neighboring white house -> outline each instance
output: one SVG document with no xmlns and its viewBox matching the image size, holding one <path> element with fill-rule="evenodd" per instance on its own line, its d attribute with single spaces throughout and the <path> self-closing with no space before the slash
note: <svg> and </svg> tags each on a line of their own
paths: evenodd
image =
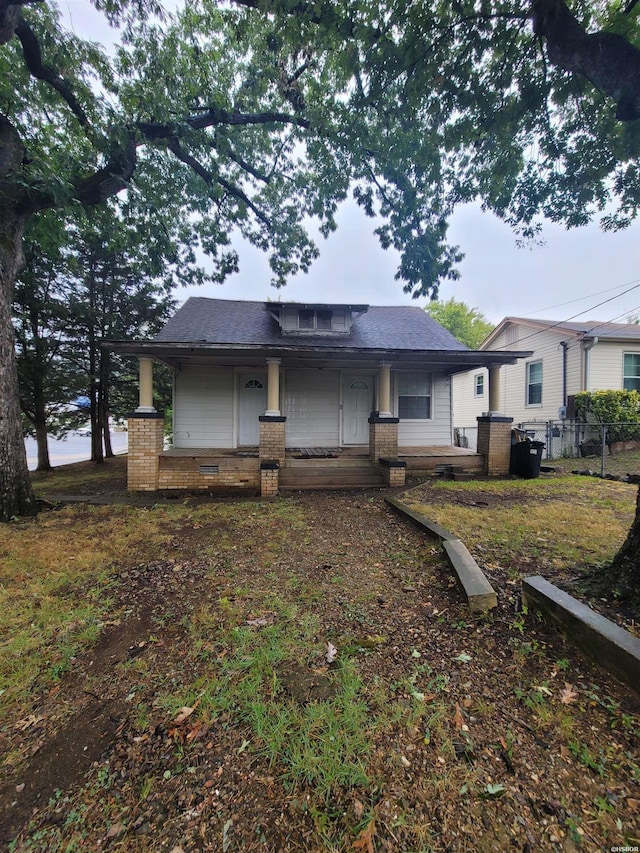
<svg viewBox="0 0 640 853">
<path fill-rule="evenodd" d="M 594 322 L 558 322 L 511 317 L 505 317 L 481 345 L 479 350 L 502 351 L 533 351 L 532 355 L 513 364 L 502 366 L 499 373 L 500 405 L 502 413 L 514 419 L 514 423 L 527 423 L 556 421 L 572 416 L 571 399 L 575 394 L 584 391 L 611 390 L 640 390 L 640 325 Z M 487 368 L 479 368 L 452 376 L 453 426 L 470 437 L 472 446 L 476 418 L 489 409 Z"/>
</svg>

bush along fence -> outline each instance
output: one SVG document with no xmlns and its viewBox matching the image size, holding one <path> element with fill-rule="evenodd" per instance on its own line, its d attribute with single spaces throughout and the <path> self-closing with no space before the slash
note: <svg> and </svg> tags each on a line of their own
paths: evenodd
<svg viewBox="0 0 640 853">
<path fill-rule="evenodd" d="M 640 475 L 640 422 L 591 423 L 565 420 L 561 421 L 536 421 L 513 423 L 514 427 L 525 432 L 530 439 L 544 442 L 543 460 L 548 461 L 567 459 L 575 460 L 574 470 L 617 479 L 626 479 Z M 476 427 L 457 427 L 454 433 L 461 446 L 475 449 Z"/>
</svg>

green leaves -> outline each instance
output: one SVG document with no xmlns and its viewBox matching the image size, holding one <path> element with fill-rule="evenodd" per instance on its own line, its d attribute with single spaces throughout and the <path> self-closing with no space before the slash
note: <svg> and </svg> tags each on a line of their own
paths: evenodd
<svg viewBox="0 0 640 853">
<path fill-rule="evenodd" d="M 578 61 L 575 68 L 559 61 L 563 46 L 539 15 L 534 34 L 528 10 L 518 3 L 390 3 L 385 0 L 319 0 L 315 2 L 190 0 L 169 16 L 154 2 L 97 1 L 109 22 L 121 24 L 120 41 L 112 56 L 64 31 L 56 12 L 43 3 L 24 10 L 40 46 L 43 63 L 60 77 L 73 99 L 29 73 L 16 38 L 0 53 L 0 107 L 20 133 L 28 149 L 28 164 L 14 179 L 17 187 L 39 193 L 39 206 L 62 206 L 79 193 L 79 182 L 105 166 L 122 181 L 98 182 L 105 194 L 124 186 L 181 206 L 193 240 L 199 237 L 212 257 L 217 282 L 237 268 L 238 258 L 225 249 L 234 230 L 269 254 L 276 286 L 308 267 L 318 253 L 305 228 L 313 218 L 324 236 L 334 230 L 336 206 L 352 191 L 368 216 L 380 217 L 376 233 L 385 248 L 394 247 L 402 255 L 397 277 L 413 296 L 436 296 L 439 281 L 456 279 L 461 252 L 447 241 L 447 220 L 457 205 L 478 199 L 529 240 L 543 217 L 575 227 L 606 211 L 603 222 L 609 228 L 625 227 L 636 215 L 640 201 L 640 124 L 615 119 L 616 104 L 587 80 Z M 596 33 L 604 51 L 611 39 L 623 39 L 627 60 L 640 66 L 633 45 L 639 38 L 638 14 L 624 14 L 621 8 L 591 2 L 574 22 L 577 33 Z M 130 133 L 135 133 L 135 170 L 131 179 L 121 155 Z M 89 120 L 84 127 L 72 105 L 77 103 Z M 101 201 L 98 194 L 79 196 L 85 201 Z M 558 13 L 571 14 L 560 0 Z"/>
<path fill-rule="evenodd" d="M 430 316 L 447 329 L 460 341 L 471 349 L 478 349 L 483 340 L 487 337 L 494 327 L 476 308 L 471 308 L 464 303 L 451 298 L 444 302 L 433 301 L 427 305 L 425 309 Z"/>
</svg>

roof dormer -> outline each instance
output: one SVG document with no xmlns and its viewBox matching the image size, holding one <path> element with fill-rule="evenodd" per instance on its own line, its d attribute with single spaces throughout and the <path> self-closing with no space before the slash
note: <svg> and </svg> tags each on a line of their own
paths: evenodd
<svg viewBox="0 0 640 853">
<path fill-rule="evenodd" d="M 354 319 L 368 310 L 368 305 L 341 305 L 319 304 L 285 303 L 275 303 L 267 302 L 264 307 L 278 323 L 283 335 L 325 336 L 344 335 L 350 334 Z"/>
</svg>

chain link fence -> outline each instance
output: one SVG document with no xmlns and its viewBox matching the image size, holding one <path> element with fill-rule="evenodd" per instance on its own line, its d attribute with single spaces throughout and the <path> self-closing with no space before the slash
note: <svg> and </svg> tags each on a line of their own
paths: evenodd
<svg viewBox="0 0 640 853">
<path fill-rule="evenodd" d="M 537 421 L 514 423 L 513 427 L 524 432 L 529 439 L 544 442 L 543 461 L 560 463 L 566 470 L 582 471 L 600 475 L 625 479 L 630 476 L 640 475 L 640 423 L 593 424 L 565 420 L 543 422 Z M 475 450 L 477 446 L 477 426 L 469 427 L 457 427 L 454 431 L 454 441 L 460 446 Z"/>
</svg>

